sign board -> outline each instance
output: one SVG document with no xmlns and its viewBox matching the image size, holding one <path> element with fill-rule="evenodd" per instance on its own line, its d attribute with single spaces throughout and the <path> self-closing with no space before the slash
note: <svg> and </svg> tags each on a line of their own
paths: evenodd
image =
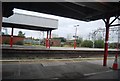
<svg viewBox="0 0 120 81">
<path fill-rule="evenodd" d="M 74 38 L 78 38 L 78 36 L 73 36 Z"/>
</svg>

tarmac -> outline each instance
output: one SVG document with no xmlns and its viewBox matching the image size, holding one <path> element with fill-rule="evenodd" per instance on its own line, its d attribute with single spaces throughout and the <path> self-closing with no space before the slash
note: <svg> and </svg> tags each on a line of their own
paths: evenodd
<svg viewBox="0 0 120 81">
<path fill-rule="evenodd" d="M 89 61 L 73 62 L 57 62 L 59 61 L 53 62 L 36 63 L 24 63 L 20 62 L 10 63 L 3 63 L 2 66 L 2 78 L 5 79 L 48 79 L 52 80 L 67 79 L 118 79 L 119 74 L 119 70 L 116 71 L 109 68 L 109 66 L 107 67 L 102 66 L 101 64 L 101 60 L 97 60 L 95 61 Z"/>
</svg>

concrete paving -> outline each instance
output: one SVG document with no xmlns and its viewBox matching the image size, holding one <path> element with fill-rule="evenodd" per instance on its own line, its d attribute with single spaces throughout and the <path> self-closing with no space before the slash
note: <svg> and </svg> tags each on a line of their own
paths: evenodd
<svg viewBox="0 0 120 81">
<path fill-rule="evenodd" d="M 85 79 L 116 79 L 120 80 L 119 75 L 120 77 L 120 64 L 119 66 L 120 62 L 118 58 L 118 70 L 112 70 L 112 66 L 114 62 L 114 59 L 110 59 L 112 60 L 107 60 L 107 67 L 111 69 L 111 70 L 102 72 L 98 72 L 87 74 L 85 75 L 90 77 L 86 77 Z M 102 67 L 103 63 L 103 60 L 94 60 L 90 61 L 86 61 L 93 64 L 101 65 Z"/>
<path fill-rule="evenodd" d="M 29 46 L 17 45 L 13 45 L 12 49 L 35 49 L 46 50 L 87 50 L 98 51 L 96 50 L 100 51 L 104 51 L 104 49 L 102 48 L 88 48 L 82 47 L 78 47 L 75 49 L 73 48 L 75 47 L 53 47 L 47 48 L 44 46 Z M 2 45 L 2 48 L 10 48 L 10 45 Z M 116 51 L 116 49 L 107 49 L 111 51 Z"/>
<path fill-rule="evenodd" d="M 92 60 L 90 61 L 91 60 L 87 61 L 87 62 L 100 65 L 103 65 L 103 60 Z M 108 59 L 107 62 L 107 67 L 112 67 L 115 59 L 115 57 L 112 59 Z M 118 69 L 120 69 L 120 59 L 119 57 L 117 61 L 118 65 Z"/>
<path fill-rule="evenodd" d="M 93 74 L 92 74 L 88 77 L 84 78 L 87 79 L 119 79 L 120 80 L 118 76 L 120 76 L 119 73 L 119 71 L 115 71 L 111 70 L 111 71 L 102 72 L 98 73 L 100 72 Z"/>
<path fill-rule="evenodd" d="M 89 79 L 100 78 L 99 75 L 103 78 L 106 79 L 106 78 L 109 79 L 109 76 L 113 76 L 113 79 L 117 79 L 118 78 L 117 75 L 118 75 L 117 72 L 116 72 L 112 70 L 107 67 L 103 67 L 102 65 L 97 64 L 84 61 L 80 62 L 78 62 L 64 63 L 65 62 L 61 63 L 57 62 L 49 63 L 23 63 L 25 64 L 18 62 L 20 63 L 3 63 L 2 68 L 2 78 L 5 79 Z M 101 76 L 105 73 L 107 77 Z M 115 76 L 117 77 L 114 77 Z"/>
</svg>

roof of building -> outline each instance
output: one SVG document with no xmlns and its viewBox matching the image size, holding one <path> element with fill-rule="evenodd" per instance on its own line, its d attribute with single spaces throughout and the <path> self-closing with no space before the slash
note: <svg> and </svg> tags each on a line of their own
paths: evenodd
<svg viewBox="0 0 120 81">
<path fill-rule="evenodd" d="M 44 31 L 57 29 L 58 27 L 58 20 L 56 19 L 47 18 L 43 17 L 36 16 L 23 14 L 19 13 L 14 13 L 13 15 L 8 18 L 3 17 L 3 25 L 2 23 L 3 27 L 9 27 L 20 28 L 24 29 L 39 30 Z"/>
<path fill-rule="evenodd" d="M 120 4 L 119 0 L 116 1 L 118 2 L 77 2 L 71 1 L 73 2 L 68 2 L 70 0 L 66 0 L 67 2 L 30 2 L 32 3 L 28 2 L 8 2 L 10 3 L 6 2 L 3 2 L 2 4 L 3 16 L 7 17 L 8 16 L 9 16 L 14 13 L 12 12 L 13 8 L 23 9 L 26 10 L 38 12 L 43 13 L 55 15 L 65 17 L 71 18 L 79 20 L 88 21 L 92 21 L 96 20 L 103 19 L 107 18 L 109 16 L 111 17 L 120 15 Z"/>
</svg>

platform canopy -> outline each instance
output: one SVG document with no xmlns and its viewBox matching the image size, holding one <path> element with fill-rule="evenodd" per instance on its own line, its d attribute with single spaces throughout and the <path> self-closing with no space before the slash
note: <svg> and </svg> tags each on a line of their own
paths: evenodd
<svg viewBox="0 0 120 81">
<path fill-rule="evenodd" d="M 5 18 L 3 18 L 3 22 L 2 26 L 5 27 L 10 27 L 17 28 L 26 29 L 35 30 L 42 31 L 53 30 L 58 28 L 58 20 L 57 19 L 53 19 L 49 18 L 41 17 L 30 15 L 22 14 L 18 13 L 14 13 L 13 15 L 8 18 L 3 17 Z"/>
<path fill-rule="evenodd" d="M 84 21 L 92 21 L 96 20 L 103 19 L 107 18 L 108 16 L 111 17 L 120 15 L 120 4 L 119 0 L 117 1 L 119 2 L 73 2 L 75 1 L 71 2 L 68 2 L 69 0 L 66 0 L 67 2 L 3 2 L 2 5 L 3 15 L 4 17 L 8 17 L 13 14 L 13 11 L 11 11 L 15 8 L 27 10 L 32 11 L 43 13 L 55 15 L 65 17 L 71 18 Z M 73 1 L 71 0 L 69 1 Z"/>
<path fill-rule="evenodd" d="M 106 66 L 107 64 L 108 48 L 109 29 L 110 25 L 117 19 L 119 19 L 120 21 L 119 15 L 120 17 L 120 0 L 117 0 L 117 2 L 75 2 L 75 0 L 64 0 L 67 2 L 30 2 L 32 3 L 28 2 L 12 2 L 10 3 L 6 2 L 2 3 L 3 16 L 6 17 L 8 17 L 13 14 L 12 10 L 15 8 L 27 10 L 32 11 L 43 13 L 55 15 L 64 17 L 71 18 L 84 21 L 92 21 L 96 20 L 103 19 L 103 20 L 105 23 L 106 31 L 105 44 L 104 53 L 103 66 Z M 111 17 L 115 17 L 115 19 L 111 22 L 109 22 Z M 105 0 L 101 0 L 99 1 L 103 1 Z M 106 0 L 104 1 L 108 1 L 110 0 Z M 48 44 L 48 42 L 45 43 Z M 99 0 L 94 0 L 97 1 Z M 47 37 L 48 39 L 48 36 Z"/>
</svg>

